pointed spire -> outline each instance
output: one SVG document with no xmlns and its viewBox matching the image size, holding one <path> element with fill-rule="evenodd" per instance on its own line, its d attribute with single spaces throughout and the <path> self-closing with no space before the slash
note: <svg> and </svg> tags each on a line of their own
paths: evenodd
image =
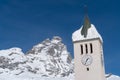
<svg viewBox="0 0 120 80">
<path fill-rule="evenodd" d="M 83 27 L 81 31 L 81 35 L 85 36 L 83 37 L 86 38 L 87 37 L 88 31 L 88 30 L 91 26 L 91 24 L 89 18 L 87 14 L 87 6 L 85 6 L 85 15 L 84 20 Z"/>
</svg>

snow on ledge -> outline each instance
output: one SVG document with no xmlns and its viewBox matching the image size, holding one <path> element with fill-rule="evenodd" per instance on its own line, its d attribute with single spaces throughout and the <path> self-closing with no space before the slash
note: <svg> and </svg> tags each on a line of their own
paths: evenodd
<svg viewBox="0 0 120 80">
<path fill-rule="evenodd" d="M 103 42 L 101 35 L 98 33 L 94 25 L 92 23 L 91 26 L 88 30 L 87 37 L 85 39 L 83 35 L 81 35 L 81 31 L 83 26 L 78 30 L 76 31 L 72 34 L 72 38 L 73 42 L 82 40 L 86 40 L 91 39 L 100 38 L 101 42 Z"/>
</svg>

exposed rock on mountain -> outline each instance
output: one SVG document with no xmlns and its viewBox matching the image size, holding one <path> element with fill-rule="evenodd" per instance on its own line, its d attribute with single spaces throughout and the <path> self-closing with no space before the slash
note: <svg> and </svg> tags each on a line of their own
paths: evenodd
<svg viewBox="0 0 120 80">
<path fill-rule="evenodd" d="M 72 58 L 71 57 L 68 51 L 67 50 L 66 46 L 61 42 L 62 40 L 61 38 L 56 36 L 57 37 L 55 37 L 51 40 L 47 39 L 41 43 L 36 45 L 27 53 L 27 57 L 29 58 L 28 62 L 32 64 L 30 65 L 36 65 L 34 68 L 38 68 L 40 69 L 36 71 L 39 73 L 39 72 L 42 73 L 42 75 L 47 76 L 51 75 L 52 76 L 67 76 L 71 73 L 73 72 L 73 65 L 71 65 Z M 36 64 L 33 63 L 37 63 L 37 65 Z"/>
<path fill-rule="evenodd" d="M 1 50 L 0 53 L 0 71 L 1 75 L 3 73 L 13 74 L 16 75 L 20 75 L 24 73 L 39 74 L 41 76 L 46 76 L 50 77 L 59 76 L 67 76 L 72 73 L 73 73 L 73 65 L 71 63 L 72 59 L 68 51 L 67 50 L 66 46 L 62 43 L 62 39 L 60 37 L 56 36 L 51 40 L 49 39 L 44 40 L 43 42 L 36 45 L 30 50 L 28 51 L 26 55 L 24 54 L 20 48 L 13 48 L 5 50 Z"/>
</svg>

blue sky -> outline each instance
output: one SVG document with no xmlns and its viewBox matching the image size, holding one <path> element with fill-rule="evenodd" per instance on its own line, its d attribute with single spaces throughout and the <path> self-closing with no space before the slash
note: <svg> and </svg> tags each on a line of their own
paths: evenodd
<svg viewBox="0 0 120 80">
<path fill-rule="evenodd" d="M 13 47 L 18 47 L 22 48 L 24 52 L 25 52 L 33 47 L 32 46 L 46 39 L 46 38 L 50 38 L 50 39 L 54 36 L 60 36 L 63 40 L 63 42 L 67 45 L 69 53 L 70 52 L 73 56 L 73 48 L 71 36 L 74 31 L 80 28 L 83 22 L 84 12 L 84 5 L 88 5 L 88 12 L 90 20 L 96 27 L 99 32 L 102 36 L 104 41 L 104 55 L 105 59 L 106 73 L 112 73 L 118 75 L 120 75 L 120 1 L 118 0 L 0 0 L 0 49 L 5 49 Z"/>
</svg>

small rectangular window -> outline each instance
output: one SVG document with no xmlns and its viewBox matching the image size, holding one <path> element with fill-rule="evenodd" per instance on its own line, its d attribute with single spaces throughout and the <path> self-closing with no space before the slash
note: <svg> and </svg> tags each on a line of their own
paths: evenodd
<svg viewBox="0 0 120 80">
<path fill-rule="evenodd" d="M 83 45 L 80 45 L 81 49 L 81 56 L 83 53 Z"/>
<path fill-rule="evenodd" d="M 86 51 L 86 55 L 88 52 L 88 47 L 86 43 L 85 45 Z"/>
<path fill-rule="evenodd" d="M 87 68 L 87 71 L 89 71 L 89 68 Z"/>
<path fill-rule="evenodd" d="M 90 44 L 90 50 L 92 54 L 93 52 L 93 47 L 91 42 Z"/>
</svg>

